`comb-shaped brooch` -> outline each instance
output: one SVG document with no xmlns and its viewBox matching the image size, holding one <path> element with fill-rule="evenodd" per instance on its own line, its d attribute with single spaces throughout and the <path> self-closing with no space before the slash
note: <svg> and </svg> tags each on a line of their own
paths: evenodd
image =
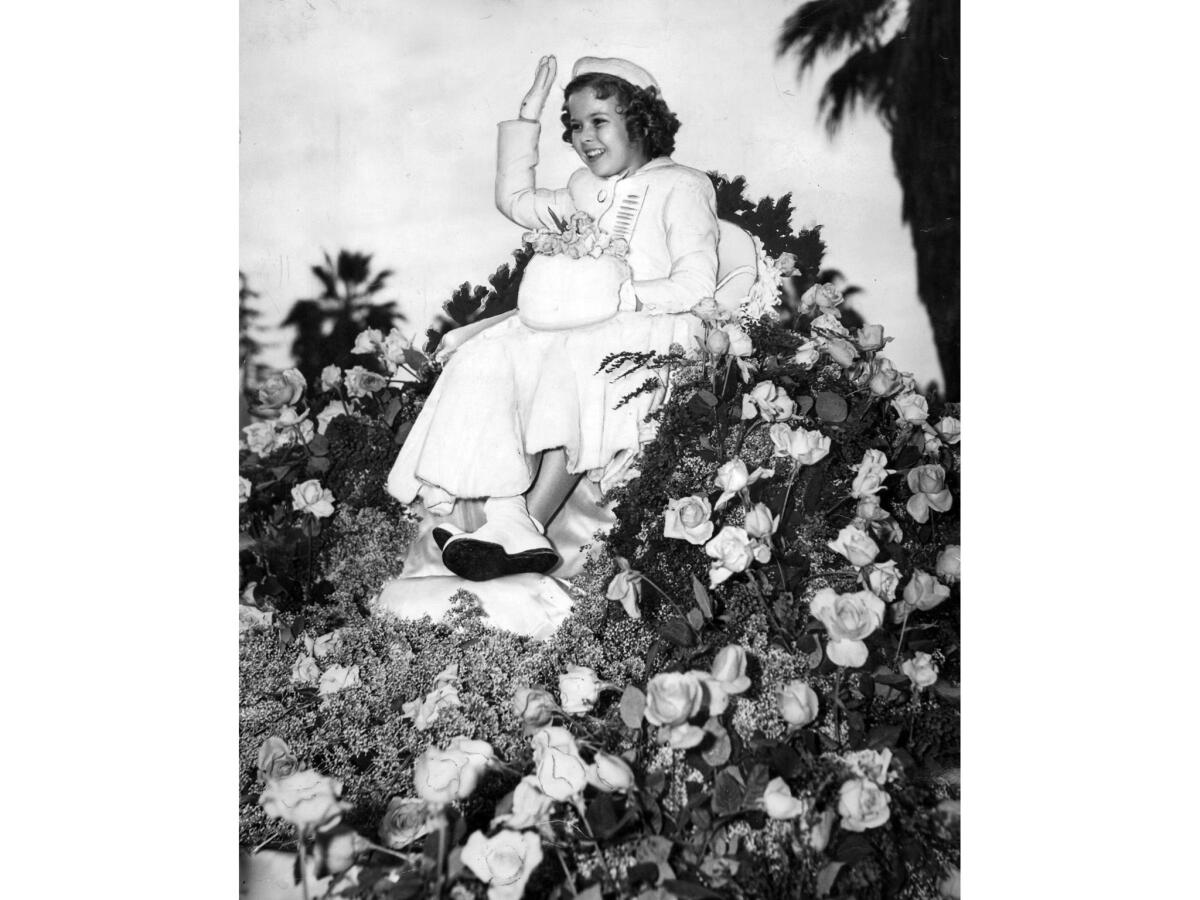
<svg viewBox="0 0 1200 900">
<path fill-rule="evenodd" d="M 613 212 L 613 226 L 610 232 L 613 239 L 620 238 L 627 242 L 631 240 L 637 220 L 643 207 L 647 189 L 644 189 L 638 193 L 628 195 L 622 198 L 616 205 Z"/>
</svg>

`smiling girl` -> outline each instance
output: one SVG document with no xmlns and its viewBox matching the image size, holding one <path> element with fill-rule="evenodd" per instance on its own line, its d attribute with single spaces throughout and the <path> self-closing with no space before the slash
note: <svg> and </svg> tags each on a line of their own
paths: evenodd
<svg viewBox="0 0 1200 900">
<path fill-rule="evenodd" d="M 527 229 L 554 229 L 577 214 L 586 213 L 608 238 L 620 238 L 628 247 L 622 272 L 582 326 L 535 328 L 519 315 L 529 299 L 523 282 L 517 315 L 495 317 L 451 333 L 451 358 L 403 446 L 389 478 L 389 492 L 407 504 L 419 496 L 432 514 L 448 514 L 458 499 L 484 498 L 485 524 L 468 533 L 449 521 L 433 530 L 446 568 L 467 579 L 482 580 L 515 573 L 553 571 L 561 559 L 545 528 L 585 472 L 603 490 L 628 474 L 629 462 L 654 430 L 645 417 L 662 398 L 644 394 L 620 406 L 634 385 L 597 371 L 604 357 L 620 351 L 667 352 L 673 342 L 689 346 L 701 325 L 690 311 L 700 300 L 713 296 L 716 281 L 718 227 L 713 186 L 705 173 L 675 163 L 670 157 L 680 123 L 663 100 L 657 82 L 641 67 L 622 59 L 580 58 L 564 91 L 563 136 L 583 163 L 563 189 L 549 190 L 535 186 L 540 118 L 556 73 L 556 60 L 542 57 L 517 119 L 500 123 L 495 201 L 502 214 Z"/>
</svg>

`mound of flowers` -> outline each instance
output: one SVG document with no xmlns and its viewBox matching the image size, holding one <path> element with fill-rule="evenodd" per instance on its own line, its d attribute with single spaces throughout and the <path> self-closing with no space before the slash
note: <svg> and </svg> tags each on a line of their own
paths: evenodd
<svg viewBox="0 0 1200 900">
<path fill-rule="evenodd" d="M 731 319 L 710 303 L 697 308 L 705 329 L 696 346 L 660 355 L 617 354 L 604 367 L 629 379 L 631 393 L 661 391 L 656 439 L 644 449 L 631 480 L 611 493 L 618 520 L 572 585 L 576 610 L 551 641 L 536 642 L 492 629 L 466 590 L 445 621 L 404 621 L 371 613 L 368 601 L 399 568 L 416 529 L 414 517 L 382 489 L 390 466 L 437 373 L 437 365 L 399 335 L 365 331 L 356 350 L 377 359 L 388 374 L 330 368 L 314 386 L 291 370 L 274 376 L 259 393 L 261 421 L 247 428 L 242 450 L 241 843 L 293 852 L 334 897 L 845 898 L 958 896 L 960 418 L 957 406 L 930 399 L 882 353 L 889 339 L 879 325 L 843 326 L 842 297 L 830 284 L 790 293 L 785 278 L 782 297 L 756 318 Z"/>
</svg>

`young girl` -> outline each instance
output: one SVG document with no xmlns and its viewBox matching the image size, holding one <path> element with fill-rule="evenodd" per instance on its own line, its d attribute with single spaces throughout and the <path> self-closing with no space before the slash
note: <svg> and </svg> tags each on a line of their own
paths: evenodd
<svg viewBox="0 0 1200 900">
<path fill-rule="evenodd" d="M 420 497 L 431 514 L 449 514 L 457 499 L 484 498 L 485 524 L 469 533 L 446 523 L 433 531 L 447 569 L 475 581 L 523 572 L 548 572 L 561 561 L 545 533 L 545 527 L 584 473 L 607 487 L 648 438 L 646 417 L 656 399 L 645 394 L 617 408 L 637 382 L 597 372 L 603 358 L 618 351 L 666 351 L 674 341 L 689 346 L 700 321 L 689 312 L 701 299 L 713 296 L 716 279 L 718 230 L 714 189 L 705 173 L 675 163 L 670 157 L 679 121 L 661 98 L 657 83 L 646 70 L 622 59 L 580 58 L 564 93 L 563 136 L 584 164 L 561 190 L 535 187 L 540 116 L 556 73 L 555 58 L 542 57 L 517 119 L 500 123 L 495 198 L 501 213 L 527 229 L 550 229 L 584 212 L 605 232 L 628 242 L 628 278 L 618 286 L 616 302 L 597 305 L 596 321 L 566 328 L 529 327 L 518 314 L 461 328 L 455 350 L 405 442 L 390 475 L 388 490 L 404 503 Z"/>
</svg>

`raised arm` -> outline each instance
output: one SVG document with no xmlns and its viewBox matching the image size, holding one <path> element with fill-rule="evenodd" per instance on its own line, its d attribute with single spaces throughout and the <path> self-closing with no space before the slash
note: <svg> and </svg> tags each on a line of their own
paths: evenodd
<svg viewBox="0 0 1200 900">
<path fill-rule="evenodd" d="M 550 190 L 537 188 L 535 172 L 538 161 L 539 120 L 557 70 L 555 57 L 547 56 L 539 60 L 532 85 L 522 101 L 518 119 L 499 123 L 499 128 L 495 198 L 496 206 L 507 218 L 527 228 L 553 228 L 554 222 L 550 210 L 563 219 L 569 218 L 574 209 L 568 189 Z"/>
<path fill-rule="evenodd" d="M 715 192 L 710 182 L 706 180 L 681 182 L 674 187 L 665 204 L 663 213 L 667 244 L 671 259 L 671 273 L 665 278 L 631 281 L 630 286 L 640 308 L 651 314 L 665 314 L 687 312 L 701 299 L 714 296 L 717 268 L 718 225 Z"/>
</svg>

